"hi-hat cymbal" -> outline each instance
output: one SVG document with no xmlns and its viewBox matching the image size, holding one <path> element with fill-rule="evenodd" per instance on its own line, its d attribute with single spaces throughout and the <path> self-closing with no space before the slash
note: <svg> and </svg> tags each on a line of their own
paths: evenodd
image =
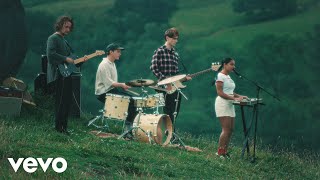
<svg viewBox="0 0 320 180">
<path fill-rule="evenodd" d="M 154 81 L 149 79 L 135 79 L 137 80 L 132 80 L 128 82 L 124 83 L 129 86 L 136 87 L 149 86 L 154 84 Z"/>
<path fill-rule="evenodd" d="M 166 79 L 162 80 L 156 84 L 160 85 L 164 85 L 178 81 L 186 77 L 186 74 L 180 74 L 182 75 L 178 75 L 166 78 Z"/>
</svg>

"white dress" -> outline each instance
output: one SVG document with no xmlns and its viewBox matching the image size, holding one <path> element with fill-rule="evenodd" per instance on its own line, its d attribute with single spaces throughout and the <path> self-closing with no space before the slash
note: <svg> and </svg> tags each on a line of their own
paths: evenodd
<svg viewBox="0 0 320 180">
<path fill-rule="evenodd" d="M 216 116 L 219 117 L 226 117 L 224 116 L 231 117 L 235 117 L 235 109 L 233 103 L 232 105 L 233 100 L 228 100 L 223 98 L 219 96 L 217 96 L 215 102 L 215 108 Z M 233 96 L 233 92 L 235 88 L 235 84 L 234 82 L 229 75 L 226 75 L 220 72 L 221 73 L 218 73 L 216 82 L 222 82 L 223 84 L 223 92 L 226 94 Z"/>
</svg>

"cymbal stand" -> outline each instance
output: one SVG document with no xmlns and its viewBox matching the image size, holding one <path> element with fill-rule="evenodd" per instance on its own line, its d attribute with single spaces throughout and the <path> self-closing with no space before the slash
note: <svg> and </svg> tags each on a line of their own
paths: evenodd
<svg viewBox="0 0 320 180">
<path fill-rule="evenodd" d="M 149 142 L 151 145 L 153 140 L 152 137 L 152 133 L 148 130 L 147 132 L 139 126 L 140 122 L 140 117 L 142 112 L 142 108 L 138 108 L 139 110 L 138 120 L 136 124 L 132 124 L 134 125 L 128 130 L 121 134 L 118 138 L 119 139 L 123 138 L 125 136 L 134 130 L 137 131 L 135 130 L 139 129 L 144 133 L 146 134 L 149 140 Z"/>
<path fill-rule="evenodd" d="M 154 114 L 158 115 L 159 113 L 160 115 L 159 110 L 161 98 L 161 96 L 159 95 L 159 97 L 156 97 L 157 99 L 155 110 L 153 113 Z M 158 93 L 160 94 L 163 95 L 162 93 Z"/>
<path fill-rule="evenodd" d="M 181 91 L 181 89 L 176 86 L 175 83 L 172 83 L 172 84 L 176 89 L 178 93 L 176 98 L 175 101 L 176 105 L 175 103 L 175 112 L 173 114 L 174 119 L 173 120 L 173 127 L 175 128 L 176 121 L 177 111 L 179 99 L 180 93 L 187 101 L 188 99 Z M 177 140 L 179 144 L 179 145 L 183 147 L 183 148 L 187 148 L 184 146 L 186 146 L 185 144 L 177 133 L 173 132 L 172 134 L 174 138 L 171 142 L 172 144 L 176 142 Z"/>
<path fill-rule="evenodd" d="M 148 96 L 148 91 L 144 89 L 146 88 L 143 86 L 141 86 L 142 97 L 146 96 L 147 98 Z"/>
</svg>

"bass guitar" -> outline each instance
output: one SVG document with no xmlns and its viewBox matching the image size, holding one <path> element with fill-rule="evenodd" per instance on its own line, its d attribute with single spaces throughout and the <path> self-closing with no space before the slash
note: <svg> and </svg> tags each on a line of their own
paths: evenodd
<svg viewBox="0 0 320 180">
<path fill-rule="evenodd" d="M 211 68 L 204 70 L 198 72 L 193 74 L 187 75 L 188 76 L 192 78 L 193 78 L 200 75 L 213 71 L 218 71 L 219 67 L 220 69 L 221 64 L 219 62 L 216 62 L 212 63 L 212 64 Z M 185 77 L 180 80 L 172 82 L 176 86 L 171 86 L 171 89 L 166 91 L 168 95 L 169 94 L 173 94 L 177 89 L 177 88 L 181 89 L 187 87 L 181 83 L 185 81 L 186 81 L 186 77 Z"/>
</svg>

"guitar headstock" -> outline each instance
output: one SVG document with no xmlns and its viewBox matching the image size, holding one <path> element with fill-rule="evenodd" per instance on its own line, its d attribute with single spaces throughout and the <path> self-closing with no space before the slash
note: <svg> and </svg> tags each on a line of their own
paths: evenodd
<svg viewBox="0 0 320 180">
<path fill-rule="evenodd" d="M 218 69 L 219 69 L 221 65 L 220 62 L 213 62 L 211 68 L 213 71 L 218 71 Z"/>
<path fill-rule="evenodd" d="M 96 50 L 95 54 L 98 55 L 102 55 L 106 53 L 102 50 Z"/>
</svg>

